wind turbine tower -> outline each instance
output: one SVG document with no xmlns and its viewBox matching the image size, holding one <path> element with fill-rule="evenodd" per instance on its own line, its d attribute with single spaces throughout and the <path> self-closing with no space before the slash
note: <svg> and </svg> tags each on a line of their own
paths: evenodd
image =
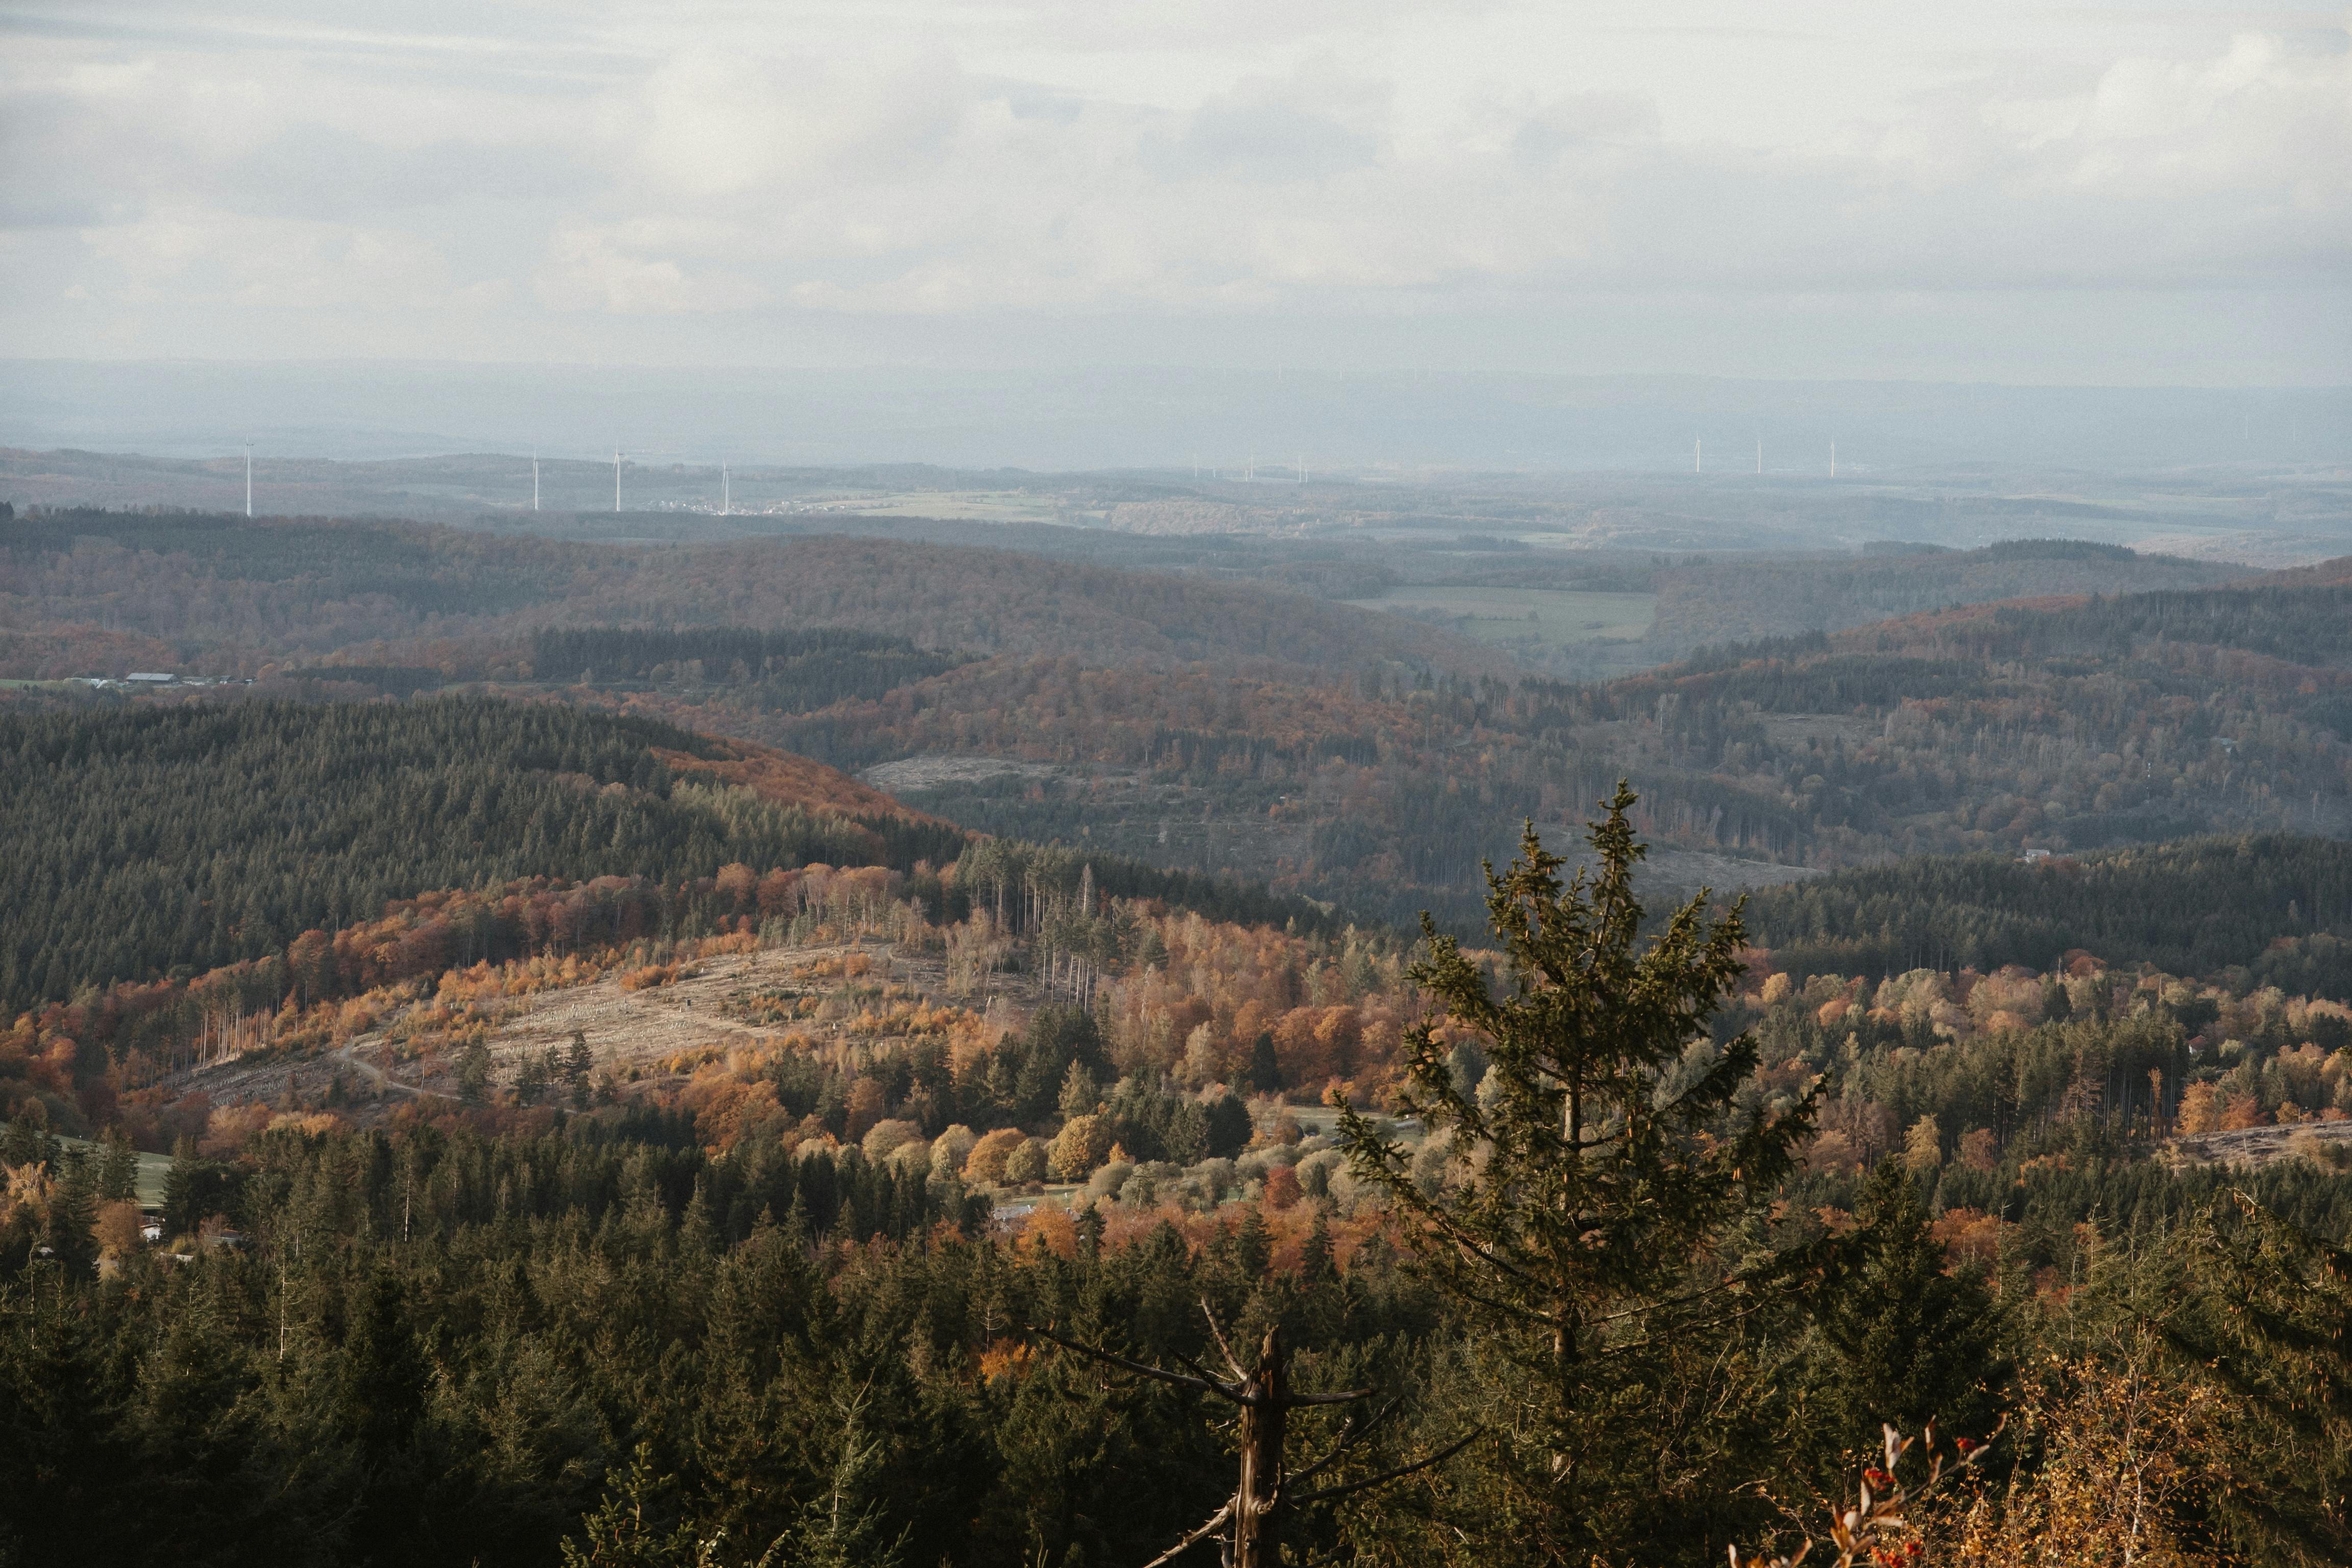
<svg viewBox="0 0 2352 1568">
<path fill-rule="evenodd" d="M 614 510 L 616 515 L 621 511 L 621 455 L 616 446 L 614 456 Z"/>
<path fill-rule="evenodd" d="M 1695 437 L 1694 458 L 1694 470 L 1695 474 L 1703 472 L 1702 456 L 1703 452 L 1703 439 Z"/>
<path fill-rule="evenodd" d="M 253 489 L 252 449 L 248 442 L 245 449 L 246 468 L 246 516 L 250 520 L 253 516 Z"/>
<path fill-rule="evenodd" d="M 731 488 L 727 461 L 722 458 L 722 516 L 731 514 Z"/>
<path fill-rule="evenodd" d="M 539 452 L 535 446 L 532 460 L 533 493 L 532 509 L 535 514 L 541 510 L 541 468 Z"/>
<path fill-rule="evenodd" d="M 1756 473 L 1760 476 L 1763 472 L 1762 457 L 1762 445 L 1759 437 L 1756 445 Z"/>
<path fill-rule="evenodd" d="M 1833 438 L 1830 444 L 1830 477 L 1833 479 L 1836 476 L 1836 447 Z"/>
</svg>

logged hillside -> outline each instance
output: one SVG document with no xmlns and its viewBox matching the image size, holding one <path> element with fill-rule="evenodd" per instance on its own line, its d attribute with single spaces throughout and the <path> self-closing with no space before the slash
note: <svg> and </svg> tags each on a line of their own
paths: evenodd
<svg viewBox="0 0 2352 1568">
<path fill-rule="evenodd" d="M 134 626 L 173 649 L 169 667 L 217 675 L 249 675 L 341 651 L 361 662 L 418 664 L 502 679 L 521 678 L 541 648 L 578 671 L 577 649 L 531 640 L 541 629 L 596 624 L 664 627 L 834 628 L 899 637 L 932 653 L 1080 656 L 1092 663 L 1260 659 L 1308 668 L 1389 660 L 1487 668 L 1495 657 L 1431 627 L 1248 585 L 935 543 L 825 537 L 654 547 L 571 543 L 392 522 L 79 511 L 43 513 L 0 525 L 0 677 L 19 679 L 93 672 L 90 662 L 124 654 L 102 642 L 109 627 Z M 387 642 L 408 645 L 397 659 L 363 651 Z"/>
<path fill-rule="evenodd" d="M 1322 931 L 1348 923 L 1330 908 L 1267 893 L 1261 879 L 1216 879 L 1159 868 L 1102 850 L 1085 855 L 993 841 L 975 847 L 962 827 L 903 807 L 885 793 L 808 759 L 639 718 L 551 703 L 445 698 L 402 703 L 299 703 L 253 699 L 21 714 L 0 705 L 0 769 L 12 786 L 0 804 L 0 854 L 16 896 L 0 908 L 0 1012 L 119 982 L 177 976 L 273 955 L 306 930 L 335 931 L 377 917 L 389 900 L 530 883 L 583 889 L 568 919 L 617 940 L 696 921 L 710 880 L 732 866 L 737 879 L 820 865 L 912 871 L 937 917 L 963 907 L 933 872 L 971 854 L 996 877 L 999 903 L 1074 896 L 1081 886 L 1220 918 Z M 447 940 L 482 957 L 500 946 L 491 911 Z"/>
<path fill-rule="evenodd" d="M 799 759 L 763 759 L 743 744 L 719 744 L 650 721 L 591 715 L 560 706 L 444 700 L 395 706 L 230 703 L 96 714 L 0 714 L 0 769 L 11 784 L 0 805 L 0 858 L 11 867 L 12 897 L 0 910 L 0 1007 L 188 966 L 206 968 L 277 951 L 307 928 L 336 928 L 375 914 L 390 897 L 532 877 L 706 878 L 731 861 L 764 867 L 951 860 L 962 844 L 959 831 L 888 809 L 859 810 L 882 796 L 845 778 L 805 803 L 775 787 L 783 779 L 830 773 Z M 755 773 L 767 789 L 729 789 Z"/>
</svg>

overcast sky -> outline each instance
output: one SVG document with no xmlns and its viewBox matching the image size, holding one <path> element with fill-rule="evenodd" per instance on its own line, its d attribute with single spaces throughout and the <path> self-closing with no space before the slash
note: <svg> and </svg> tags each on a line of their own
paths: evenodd
<svg viewBox="0 0 2352 1568">
<path fill-rule="evenodd" d="M 2352 61 L 2345 12 L 2214 4 L 1468 3 L 1436 0 L 1108 0 L 698 5 L 100 1 L 0 11 L 0 356 L 386 358 L 599 363 L 1391 366 L 2225 385 L 2352 382 Z"/>
</svg>

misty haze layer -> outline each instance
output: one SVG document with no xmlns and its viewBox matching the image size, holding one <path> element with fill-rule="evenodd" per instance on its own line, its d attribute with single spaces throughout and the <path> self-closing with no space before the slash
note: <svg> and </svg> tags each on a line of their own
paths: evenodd
<svg viewBox="0 0 2352 1568">
<path fill-rule="evenodd" d="M 2352 392 L 2037 388 L 1907 384 L 1747 382 L 1693 377 L 1142 370 L 957 372 L 680 371 L 427 364 L 15 363 L 0 364 L 0 445 L 219 457 L 250 441 L 265 458 L 375 458 L 490 450 L 580 458 L 624 450 L 639 461 L 835 464 L 921 462 L 970 468 L 1148 468 L 1276 474 L 1346 470 L 1622 468 L 1749 474 L 1760 463 L 1768 475 L 1823 477 L 1835 444 L 1843 474 L 1966 464 L 2163 470 L 2212 463 L 2325 464 L 2352 459 Z"/>
</svg>

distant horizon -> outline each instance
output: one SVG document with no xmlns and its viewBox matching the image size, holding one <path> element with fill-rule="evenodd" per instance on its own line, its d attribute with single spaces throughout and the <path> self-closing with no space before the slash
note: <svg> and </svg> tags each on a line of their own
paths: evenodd
<svg viewBox="0 0 2352 1568">
<path fill-rule="evenodd" d="M 0 354 L 0 373 L 13 366 L 143 366 L 269 370 L 301 368 L 392 368 L 480 371 L 585 371 L 618 374 L 919 374 L 942 377 L 1153 374 L 1297 377 L 1305 381 L 1409 377 L 1580 382 L 1687 382 L 1762 386 L 1976 388 L 2026 391 L 2326 395 L 2352 392 L 2352 371 L 2340 379 L 2305 381 L 2065 379 L 1990 375 L 1955 376 L 1848 374 L 1786 374 L 1674 369 L 1582 369 L 1429 364 L 1305 366 L 1139 359 L 1078 363 L 1042 360 L 932 363 L 914 358 L 877 358 L 850 362 L 688 362 L 544 358 L 477 358 L 418 355 L 122 355 Z"/>
<path fill-rule="evenodd" d="M 275 457 L 364 461 L 480 453 L 609 454 L 614 445 L 643 458 L 814 468 L 919 463 L 960 469 L 1181 471 L 1306 464 L 1310 472 L 1685 472 L 1699 440 L 1726 471 L 1742 470 L 1760 437 L 1769 470 L 1826 472 L 1831 442 L 1847 471 L 1980 465 L 2168 470 L 2221 463 L 2332 464 L 2352 461 L 2352 387 L 2158 387 L 1514 370 L 1263 370 L 1156 365 L 1015 368 L 644 366 L 326 358 L 305 360 L 0 360 L 0 443 L 23 450 L 73 448 L 184 459 L 225 455 L 249 443 Z"/>
</svg>

